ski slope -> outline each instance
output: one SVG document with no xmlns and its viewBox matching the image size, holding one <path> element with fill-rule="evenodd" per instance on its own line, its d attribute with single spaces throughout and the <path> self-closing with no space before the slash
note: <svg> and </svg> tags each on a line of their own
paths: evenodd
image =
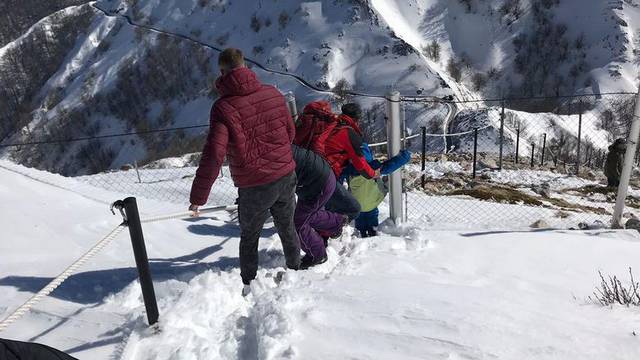
<svg viewBox="0 0 640 360">
<path fill-rule="evenodd" d="M 160 333 L 146 328 L 146 318 L 128 237 L 125 233 L 18 322 L 0 334 L 4 338 L 41 342 L 63 350 L 80 359 L 277 359 L 636 359 L 639 352 L 640 310 L 626 307 L 602 308 L 586 301 L 597 284 L 597 271 L 623 276 L 640 256 L 640 235 L 634 231 L 437 231 L 408 224 L 402 227 L 384 226 L 381 236 L 369 239 L 356 238 L 349 227 L 341 239 L 330 242 L 329 262 L 309 271 L 287 272 L 278 286 L 272 278 L 284 262 L 274 225 L 268 223 L 260 241 L 261 269 L 248 297 L 242 298 L 237 255 L 239 230 L 232 214 L 222 212 L 195 219 L 177 219 L 143 225 L 160 309 Z M 8 205 L 2 211 L 3 240 L 0 244 L 0 318 L 10 313 L 120 222 L 119 217 L 110 214 L 104 200 L 120 196 L 84 183 L 2 162 L 0 192 Z M 138 203 L 145 214 L 177 211 L 178 205 L 140 198 Z"/>
</svg>

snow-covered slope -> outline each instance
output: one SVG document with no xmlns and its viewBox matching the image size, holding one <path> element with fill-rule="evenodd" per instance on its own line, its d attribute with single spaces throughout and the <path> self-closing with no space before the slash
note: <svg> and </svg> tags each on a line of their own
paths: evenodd
<svg viewBox="0 0 640 360">
<path fill-rule="evenodd" d="M 1 333 L 2 337 L 46 343 L 82 359 L 386 359 L 485 359 L 635 359 L 640 351 L 638 309 L 623 307 L 600 307 L 586 300 L 598 283 L 597 271 L 624 276 L 640 255 L 640 236 L 634 231 L 455 232 L 413 228 L 410 224 L 403 228 L 385 227 L 381 236 L 363 240 L 352 235 L 350 230 L 330 244 L 328 262 L 310 271 L 287 272 L 278 287 L 272 278 L 284 263 L 278 238 L 270 223 L 260 243 L 262 265 L 249 297 L 242 298 L 237 256 L 239 236 L 238 225 L 228 213 L 217 213 L 205 218 L 168 220 L 143 225 L 160 309 L 160 332 L 147 329 L 143 303 L 127 234 L 118 238 L 28 314 Z M 0 290 L 3 294 L 0 313 L 2 319 L 119 223 L 103 203 L 86 196 L 110 196 L 105 191 L 82 189 L 75 180 L 31 171 L 32 179 L 0 167 L 0 193 L 13 205 L 0 213 L 4 237 L 0 245 Z M 139 197 L 139 204 L 146 211 L 163 207 Z M 2 164 L 24 174 L 31 170 Z"/>
</svg>

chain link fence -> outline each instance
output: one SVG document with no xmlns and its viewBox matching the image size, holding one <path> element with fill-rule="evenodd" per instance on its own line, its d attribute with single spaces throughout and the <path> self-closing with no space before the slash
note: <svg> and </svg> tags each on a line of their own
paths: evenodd
<svg viewBox="0 0 640 360">
<path fill-rule="evenodd" d="M 607 226 L 611 219 L 617 189 L 608 186 L 603 170 L 609 146 L 617 138 L 626 138 L 633 115 L 635 94 L 612 94 L 536 99 L 502 100 L 454 103 L 432 116 L 414 120 L 413 126 L 422 128 L 421 144 L 410 143 L 408 147 L 421 155 L 405 171 L 405 198 L 407 219 L 427 226 L 450 228 L 489 228 L 558 227 L 562 228 Z M 636 212 L 640 203 L 637 179 L 633 179 L 627 206 L 630 212 Z M 431 107 L 432 105 L 404 103 L 405 116 L 410 117 L 421 107 Z"/>
<path fill-rule="evenodd" d="M 10 160 L 24 165 L 28 168 L 16 166 L 6 162 L 0 164 L 12 171 L 17 172 L 36 180 L 67 189 L 106 203 L 115 199 L 130 196 L 176 205 L 188 206 L 191 187 L 200 158 L 200 153 L 208 131 L 207 125 L 187 136 L 181 136 L 182 130 L 169 129 L 161 132 L 146 134 L 118 134 L 105 140 L 62 141 L 55 143 L 39 143 L 14 147 L 8 156 Z M 207 206 L 233 205 L 237 196 L 237 191 L 230 176 L 229 169 L 225 165 L 217 179 L 208 202 Z M 159 151 L 150 151 L 153 147 L 146 145 L 165 141 L 173 148 L 164 147 Z M 115 146 L 122 150 L 116 154 L 109 154 Z M 184 141 L 177 143 L 173 139 L 182 137 Z M 121 156 L 126 156 L 125 162 L 117 158 Z M 76 164 L 72 168 L 67 164 Z"/>
<path fill-rule="evenodd" d="M 469 102 L 440 101 L 432 99 L 405 99 L 402 104 L 405 138 L 403 146 L 413 152 L 413 162 L 403 170 L 406 220 L 426 227 L 455 229 L 474 228 L 506 229 L 532 226 L 570 228 L 585 225 L 609 224 L 615 199 L 615 189 L 608 187 L 603 169 L 609 145 L 617 138 L 626 138 L 633 115 L 635 96 L 631 94 L 596 95 L 535 99 L 489 100 Z M 11 147 L 7 156 L 18 163 L 71 177 L 73 181 L 59 181 L 62 187 L 75 183 L 73 190 L 89 195 L 104 194 L 104 200 L 130 196 L 186 206 L 207 131 L 207 124 L 186 129 L 168 129 L 146 133 L 115 134 L 99 139 L 34 143 Z M 366 140 L 373 145 L 378 157 L 386 157 L 385 99 L 351 98 L 333 100 L 337 108 L 340 102 L 354 101 L 362 103 L 365 110 L 361 124 Z M 238 196 L 228 169 L 224 167 L 213 188 L 208 205 L 232 205 Z M 640 206 L 640 185 L 637 178 L 633 176 L 627 210 L 634 213 Z M 30 177 L 51 182 L 52 175 L 13 166 L 12 171 L 25 172 Z M 114 154 L 108 153 L 115 147 L 127 150 Z M 124 165 L 117 157 L 124 156 L 128 159 Z M 297 103 L 300 113 L 305 104 Z"/>
</svg>

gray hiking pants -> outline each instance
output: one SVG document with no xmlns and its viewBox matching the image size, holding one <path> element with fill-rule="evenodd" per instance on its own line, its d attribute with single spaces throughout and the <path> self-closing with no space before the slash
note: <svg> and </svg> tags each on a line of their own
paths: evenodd
<svg viewBox="0 0 640 360">
<path fill-rule="evenodd" d="M 294 172 L 276 181 L 268 184 L 247 188 L 238 188 L 238 213 L 241 232 L 240 249 L 240 262 L 242 282 L 248 285 L 256 276 L 259 258 L 258 251 L 258 243 L 264 224 L 270 213 L 273 217 L 276 228 L 281 240 L 287 267 L 291 269 L 298 269 L 300 262 L 300 244 L 294 224 L 294 213 L 296 204 L 295 197 L 295 192 L 297 180 Z"/>
</svg>

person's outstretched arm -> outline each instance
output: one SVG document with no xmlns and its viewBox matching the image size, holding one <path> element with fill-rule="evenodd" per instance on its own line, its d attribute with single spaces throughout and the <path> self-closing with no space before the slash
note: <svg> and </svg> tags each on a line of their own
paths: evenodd
<svg viewBox="0 0 640 360">
<path fill-rule="evenodd" d="M 216 110 L 212 110 L 210 124 L 210 128 L 206 143 L 203 149 L 201 159 L 192 186 L 190 196 L 190 201 L 192 206 L 202 206 L 207 202 L 211 189 L 221 169 L 227 149 L 229 135 L 227 127 L 219 120 L 221 115 Z"/>
<path fill-rule="evenodd" d="M 399 154 L 384 162 L 382 165 L 381 173 L 384 175 L 388 175 L 396 171 L 408 163 L 411 159 L 411 153 L 406 150 L 402 150 Z"/>
</svg>

